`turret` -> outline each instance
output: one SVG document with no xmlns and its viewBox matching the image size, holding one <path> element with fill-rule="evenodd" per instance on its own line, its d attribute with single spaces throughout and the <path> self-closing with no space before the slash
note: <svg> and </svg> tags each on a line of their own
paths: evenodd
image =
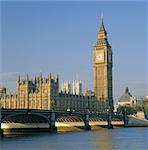
<svg viewBox="0 0 148 150">
<path fill-rule="evenodd" d="M 26 81 L 29 81 L 29 74 L 27 72 L 26 77 Z"/>
<path fill-rule="evenodd" d="M 98 39 L 107 39 L 107 33 L 105 29 L 103 18 L 102 17 L 101 24 L 98 34 Z"/>
<path fill-rule="evenodd" d="M 20 74 L 18 74 L 18 84 L 20 84 Z"/>
<path fill-rule="evenodd" d="M 39 82 L 42 83 L 42 73 L 40 73 L 39 78 Z"/>
<path fill-rule="evenodd" d="M 128 87 L 126 87 L 125 92 L 125 93 L 129 93 L 129 91 Z"/>
<path fill-rule="evenodd" d="M 59 80 L 59 75 L 57 73 L 56 77 L 56 81 L 58 84 Z"/>
<path fill-rule="evenodd" d="M 50 82 L 51 78 L 51 74 L 52 73 L 48 74 L 48 79 Z"/>
<path fill-rule="evenodd" d="M 38 83 L 37 82 L 36 75 L 34 75 L 34 84 Z"/>
<path fill-rule="evenodd" d="M 99 32 L 105 32 L 107 34 L 106 30 L 105 29 L 103 18 L 102 18 L 101 22 L 101 26 L 100 27 Z"/>
</svg>

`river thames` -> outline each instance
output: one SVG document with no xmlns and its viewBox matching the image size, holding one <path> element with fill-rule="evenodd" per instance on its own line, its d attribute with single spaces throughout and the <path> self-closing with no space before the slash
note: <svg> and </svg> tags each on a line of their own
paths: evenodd
<svg viewBox="0 0 148 150">
<path fill-rule="evenodd" d="M 1 139 L 1 149 L 4 150 L 126 150 L 124 149 L 133 150 L 147 150 L 148 148 L 148 128 L 122 128 L 110 129 L 110 130 L 103 128 L 99 128 L 101 129 L 89 131 L 75 132 L 56 133 L 54 134 L 44 134 L 23 136 L 9 137 L 5 137 Z"/>
</svg>

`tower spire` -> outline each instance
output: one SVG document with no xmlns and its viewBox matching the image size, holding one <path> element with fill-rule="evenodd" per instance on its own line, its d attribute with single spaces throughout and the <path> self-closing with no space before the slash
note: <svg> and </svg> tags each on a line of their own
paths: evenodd
<svg viewBox="0 0 148 150">
<path fill-rule="evenodd" d="M 36 75 L 34 75 L 34 82 L 36 85 L 37 82 Z"/>
<path fill-rule="evenodd" d="M 104 28 L 104 24 L 103 13 L 101 16 L 101 24 L 99 32 L 103 32 L 102 31 L 106 33 L 105 26 Z"/>
<path fill-rule="evenodd" d="M 103 20 L 103 13 L 101 13 L 101 20 Z"/>
<path fill-rule="evenodd" d="M 107 37 L 107 33 L 105 29 L 104 24 L 103 15 L 101 15 L 101 21 L 100 28 L 98 34 L 98 38 L 96 43 L 94 47 L 94 88 L 95 96 L 100 102 L 103 98 L 103 100 L 105 103 L 105 107 L 103 106 L 105 108 L 101 108 L 102 110 L 106 110 L 106 108 L 112 110 L 113 106 L 113 100 L 112 83 L 112 52 L 111 47 L 108 42 Z M 102 73 L 99 72 L 101 71 Z"/>
<path fill-rule="evenodd" d="M 29 75 L 27 71 L 26 77 L 26 81 L 29 81 Z"/>
<path fill-rule="evenodd" d="M 104 19 L 103 16 L 104 18 L 103 13 L 101 13 L 101 27 L 103 25 L 104 27 L 104 24 L 103 19 Z"/>
<path fill-rule="evenodd" d="M 18 85 L 20 82 L 20 72 L 18 75 Z"/>
<path fill-rule="evenodd" d="M 104 26 L 103 13 L 101 16 L 101 23 L 100 28 L 98 34 L 98 40 L 101 40 L 104 39 L 102 40 L 107 39 L 107 33 Z"/>
</svg>

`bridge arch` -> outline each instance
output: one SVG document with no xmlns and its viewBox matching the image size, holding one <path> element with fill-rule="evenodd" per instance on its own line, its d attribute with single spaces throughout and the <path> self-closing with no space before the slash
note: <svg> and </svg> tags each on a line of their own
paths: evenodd
<svg viewBox="0 0 148 150">
<path fill-rule="evenodd" d="M 112 121 L 123 121 L 123 119 L 119 118 L 113 118 Z"/>
<path fill-rule="evenodd" d="M 84 122 L 84 120 L 81 116 L 77 116 L 72 115 L 68 116 L 60 116 L 56 117 L 56 122 Z"/>
<path fill-rule="evenodd" d="M 48 123 L 50 127 L 51 123 L 50 120 L 46 116 L 39 114 L 36 113 L 36 114 L 19 113 L 20 114 L 14 113 L 16 114 L 7 115 L 7 116 L 2 118 L 1 123 Z"/>
<path fill-rule="evenodd" d="M 99 117 L 92 117 L 94 118 L 90 118 L 89 121 L 107 121 L 107 119 L 102 117 L 101 118 Z"/>
</svg>

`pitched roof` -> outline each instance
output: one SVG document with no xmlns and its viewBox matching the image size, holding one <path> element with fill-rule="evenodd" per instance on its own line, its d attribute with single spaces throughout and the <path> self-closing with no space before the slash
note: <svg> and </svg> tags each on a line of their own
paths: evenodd
<svg viewBox="0 0 148 150">
<path fill-rule="evenodd" d="M 119 98 L 119 102 L 126 102 L 130 101 L 130 97 L 132 97 L 132 96 L 129 91 L 128 86 L 125 90 L 124 94 Z"/>
<path fill-rule="evenodd" d="M 103 18 L 102 20 L 99 32 L 105 32 L 106 34 L 105 26 L 104 28 L 104 23 Z"/>
</svg>

